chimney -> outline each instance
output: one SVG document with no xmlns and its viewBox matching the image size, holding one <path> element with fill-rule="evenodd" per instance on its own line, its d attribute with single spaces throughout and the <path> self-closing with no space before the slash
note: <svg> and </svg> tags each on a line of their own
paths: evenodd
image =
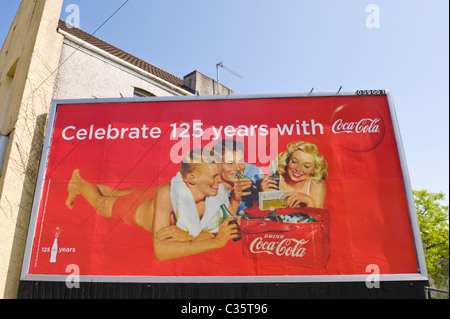
<svg viewBox="0 0 450 319">
<path fill-rule="evenodd" d="M 217 81 L 205 75 L 198 71 L 194 71 L 184 77 L 184 86 L 191 91 L 197 95 L 218 95 L 220 92 L 220 95 L 230 95 L 234 94 L 234 91 L 225 86 L 221 84 L 218 85 Z"/>
</svg>

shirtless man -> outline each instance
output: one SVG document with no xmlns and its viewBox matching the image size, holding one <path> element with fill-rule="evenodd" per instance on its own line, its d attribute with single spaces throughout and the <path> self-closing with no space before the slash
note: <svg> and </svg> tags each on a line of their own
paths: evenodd
<svg viewBox="0 0 450 319">
<path fill-rule="evenodd" d="M 236 233 L 236 225 L 228 225 L 229 220 L 222 221 L 219 207 L 215 207 L 218 211 L 211 212 L 214 222 L 217 222 L 218 229 L 212 230 L 203 230 L 195 237 L 177 226 L 178 217 L 173 205 L 171 195 L 171 183 L 163 185 L 156 190 L 148 189 L 139 189 L 117 190 L 101 185 L 95 185 L 84 180 L 81 176 L 79 170 L 74 170 L 72 177 L 68 184 L 68 196 L 66 206 L 73 210 L 75 198 L 80 195 L 103 217 L 122 221 L 127 224 L 135 224 L 152 233 L 155 257 L 159 260 L 165 260 L 192 255 L 224 247 L 230 239 L 238 237 Z M 205 216 L 208 198 L 212 198 L 218 195 L 222 182 L 220 176 L 222 168 L 220 161 L 213 162 L 204 158 L 204 154 L 212 153 L 208 150 L 199 152 L 192 151 L 183 162 L 177 177 L 184 183 L 191 193 L 200 221 Z M 228 208 L 235 215 L 243 194 L 238 193 L 229 200 Z M 200 158 L 195 158 L 196 154 L 201 154 Z M 216 213 L 218 218 L 213 218 Z"/>
</svg>

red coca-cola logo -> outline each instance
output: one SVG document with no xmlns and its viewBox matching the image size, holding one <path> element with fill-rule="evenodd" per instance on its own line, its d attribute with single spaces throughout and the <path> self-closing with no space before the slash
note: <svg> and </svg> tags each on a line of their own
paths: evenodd
<svg viewBox="0 0 450 319">
<path fill-rule="evenodd" d="M 306 255 L 306 249 L 304 246 L 310 241 L 305 239 L 283 238 L 280 240 L 271 240 L 270 238 L 266 238 L 267 234 L 265 237 L 258 237 L 253 240 L 249 247 L 249 252 L 256 254 L 264 253 L 270 255 L 284 256 L 289 257 L 300 258 Z"/>
<path fill-rule="evenodd" d="M 385 134 L 385 124 L 380 114 L 375 110 L 367 106 L 355 105 L 350 105 L 346 104 L 337 108 L 332 117 L 331 122 L 331 129 L 340 145 L 346 149 L 355 152 L 366 152 L 374 149 L 380 145 L 384 138 Z"/>
</svg>

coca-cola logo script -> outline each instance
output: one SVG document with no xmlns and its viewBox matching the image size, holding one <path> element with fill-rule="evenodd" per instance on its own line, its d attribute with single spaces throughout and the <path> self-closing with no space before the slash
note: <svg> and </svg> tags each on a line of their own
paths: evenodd
<svg viewBox="0 0 450 319">
<path fill-rule="evenodd" d="M 303 239 L 285 238 L 280 234 L 281 240 L 278 239 L 274 240 L 270 238 L 269 239 L 267 235 L 263 237 L 258 237 L 253 240 L 249 247 L 250 252 L 256 254 L 265 253 L 265 254 L 281 256 L 302 258 L 306 253 L 306 249 L 304 246 L 310 241 Z"/>
<path fill-rule="evenodd" d="M 350 134 L 373 133 L 380 133 L 380 128 L 379 124 L 382 118 L 377 118 L 373 119 L 369 118 L 364 118 L 357 122 L 345 122 L 341 119 L 338 120 L 333 124 L 332 129 L 333 133 L 338 134 L 345 133 Z"/>
<path fill-rule="evenodd" d="M 331 129 L 340 145 L 346 149 L 355 152 L 366 152 L 374 149 L 380 145 L 384 138 L 385 134 L 385 125 L 383 119 L 378 112 L 371 108 L 359 105 L 344 105 L 337 108 L 332 117 L 331 122 Z"/>
</svg>

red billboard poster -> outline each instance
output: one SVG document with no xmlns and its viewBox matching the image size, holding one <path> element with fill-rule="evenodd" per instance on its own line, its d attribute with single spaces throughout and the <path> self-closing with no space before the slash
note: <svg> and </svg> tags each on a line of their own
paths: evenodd
<svg viewBox="0 0 450 319">
<path fill-rule="evenodd" d="M 412 195 L 390 92 L 359 92 L 303 95 L 203 97 L 70 101 L 55 101 L 50 115 L 23 268 L 22 280 L 65 280 L 69 269 L 77 269 L 82 280 L 95 281 L 123 281 L 238 282 L 324 280 L 363 280 L 372 270 L 388 279 L 417 278 L 424 275 L 423 255 L 415 213 L 411 204 Z"/>
</svg>

